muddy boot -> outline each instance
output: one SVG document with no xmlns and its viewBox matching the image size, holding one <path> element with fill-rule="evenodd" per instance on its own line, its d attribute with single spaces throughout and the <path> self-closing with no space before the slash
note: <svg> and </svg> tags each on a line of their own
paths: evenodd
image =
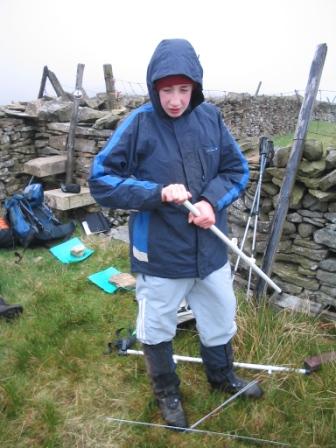
<svg viewBox="0 0 336 448">
<path fill-rule="evenodd" d="M 150 377 L 153 389 L 161 414 L 167 425 L 175 427 L 184 428 L 188 427 L 187 420 L 182 406 L 179 388 L 180 381 L 175 371 L 176 366 L 173 360 L 172 342 L 163 342 L 156 345 L 151 345 L 143 344 L 144 354 L 148 372 Z"/>
<path fill-rule="evenodd" d="M 3 317 L 8 320 L 17 317 L 22 313 L 23 309 L 24 308 L 20 305 L 14 304 L 16 305 L 10 305 L 6 303 L 4 299 L 0 296 L 0 317 Z"/>
<path fill-rule="evenodd" d="M 231 343 L 230 342 L 224 345 L 212 347 L 206 347 L 201 344 L 201 354 L 208 380 L 212 388 L 233 394 L 236 393 L 246 386 L 249 382 L 239 377 L 234 373 L 233 366 L 233 355 Z M 263 391 L 258 384 L 254 384 L 244 392 L 241 395 L 250 398 L 259 398 L 263 395 Z"/>
</svg>

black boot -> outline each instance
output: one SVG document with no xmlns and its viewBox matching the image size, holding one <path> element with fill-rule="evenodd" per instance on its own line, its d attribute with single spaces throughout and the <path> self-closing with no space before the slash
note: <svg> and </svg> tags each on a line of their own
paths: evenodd
<svg viewBox="0 0 336 448">
<path fill-rule="evenodd" d="M 201 343 L 201 354 L 208 380 L 213 389 L 215 389 L 234 394 L 240 390 L 248 384 L 249 382 L 239 377 L 234 373 L 233 366 L 233 355 L 231 343 L 230 342 L 224 345 L 212 347 L 206 347 Z M 258 384 L 255 384 L 242 393 L 243 396 L 251 398 L 259 398 L 263 395 L 263 391 Z"/>
<path fill-rule="evenodd" d="M 144 354 L 148 372 L 151 380 L 154 393 L 163 418 L 167 425 L 176 427 L 185 428 L 189 426 L 181 403 L 181 398 L 179 390 L 180 381 L 175 371 L 176 367 L 173 358 L 172 342 L 163 342 L 156 345 L 151 345 L 143 344 Z"/>
<path fill-rule="evenodd" d="M 4 299 L 0 296 L 0 317 L 3 317 L 8 320 L 17 317 L 18 315 L 22 313 L 23 309 L 21 305 L 10 305 L 6 303 Z"/>
</svg>

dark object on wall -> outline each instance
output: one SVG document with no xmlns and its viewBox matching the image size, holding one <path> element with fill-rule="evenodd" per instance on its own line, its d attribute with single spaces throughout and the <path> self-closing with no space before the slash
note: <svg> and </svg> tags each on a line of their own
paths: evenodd
<svg viewBox="0 0 336 448">
<path fill-rule="evenodd" d="M 68 184 L 61 183 L 61 191 L 65 193 L 71 193 L 73 194 L 80 193 L 81 189 L 80 185 L 74 183 Z"/>
<path fill-rule="evenodd" d="M 22 306 L 17 304 L 13 305 L 11 305 L 5 302 L 5 301 L 1 296 L 0 298 L 0 317 L 2 317 L 8 320 L 17 317 L 23 312 L 23 308 Z"/>
<path fill-rule="evenodd" d="M 82 221 L 82 225 L 84 229 L 86 234 L 88 235 L 96 233 L 106 232 L 111 229 L 111 225 L 109 221 L 102 212 L 93 212 L 95 213 L 90 213 L 85 216 L 84 221 Z"/>
</svg>

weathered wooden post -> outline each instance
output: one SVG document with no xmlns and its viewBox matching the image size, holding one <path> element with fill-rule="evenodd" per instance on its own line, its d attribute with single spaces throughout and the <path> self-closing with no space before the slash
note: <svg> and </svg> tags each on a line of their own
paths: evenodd
<svg viewBox="0 0 336 448">
<path fill-rule="evenodd" d="M 254 96 L 257 97 L 259 93 L 262 83 L 262 81 L 260 81 L 258 85 L 255 93 Z"/>
<path fill-rule="evenodd" d="M 103 66 L 105 83 L 106 87 L 107 101 L 107 105 L 108 109 L 112 109 L 115 105 L 116 94 L 115 89 L 115 83 L 113 75 L 112 66 L 111 64 L 104 64 Z"/>
<path fill-rule="evenodd" d="M 38 95 L 38 98 L 42 98 L 43 96 L 46 84 L 46 82 L 48 74 L 48 67 L 46 66 L 44 66 L 41 80 L 40 87 Z"/>
<path fill-rule="evenodd" d="M 58 97 L 61 97 L 66 95 L 66 93 L 63 89 L 61 84 L 56 76 L 54 72 L 53 72 L 48 69 L 48 76 L 49 80 L 53 87 Z"/>
<path fill-rule="evenodd" d="M 74 167 L 74 154 L 75 136 L 78 117 L 79 107 L 80 101 L 83 95 L 82 91 L 82 87 L 83 73 L 85 65 L 83 64 L 77 64 L 76 86 L 73 95 L 73 106 L 71 119 L 70 123 L 69 132 L 66 148 L 67 152 L 66 175 L 66 184 L 70 184 L 72 183 Z"/>
<path fill-rule="evenodd" d="M 289 205 L 290 198 L 295 181 L 296 175 L 300 161 L 302 157 L 304 142 L 317 93 L 327 51 L 327 44 L 320 44 L 317 48 L 311 67 L 303 101 L 300 111 L 294 137 L 294 141 L 287 165 L 287 168 L 280 192 L 277 206 L 275 210 L 265 254 L 261 268 L 267 276 L 270 276 L 277 249 L 281 236 Z M 267 285 L 261 277 L 256 284 L 256 297 L 258 301 L 265 294 Z"/>
</svg>

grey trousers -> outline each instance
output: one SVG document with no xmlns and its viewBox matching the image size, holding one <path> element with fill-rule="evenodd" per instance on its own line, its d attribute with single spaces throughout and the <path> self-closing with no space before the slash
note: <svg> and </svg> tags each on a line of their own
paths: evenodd
<svg viewBox="0 0 336 448">
<path fill-rule="evenodd" d="M 203 279 L 196 278 L 174 279 L 164 278 L 138 274 L 136 282 L 136 296 L 138 304 L 138 312 L 136 330 L 137 338 L 141 343 L 153 345 L 172 340 L 176 333 L 177 321 L 177 314 L 181 301 L 185 299 L 193 312 L 196 320 L 196 325 L 202 345 L 211 347 L 225 344 L 229 342 L 237 331 L 235 319 L 236 313 L 236 298 L 233 290 L 230 264 L 227 264 Z"/>
</svg>

